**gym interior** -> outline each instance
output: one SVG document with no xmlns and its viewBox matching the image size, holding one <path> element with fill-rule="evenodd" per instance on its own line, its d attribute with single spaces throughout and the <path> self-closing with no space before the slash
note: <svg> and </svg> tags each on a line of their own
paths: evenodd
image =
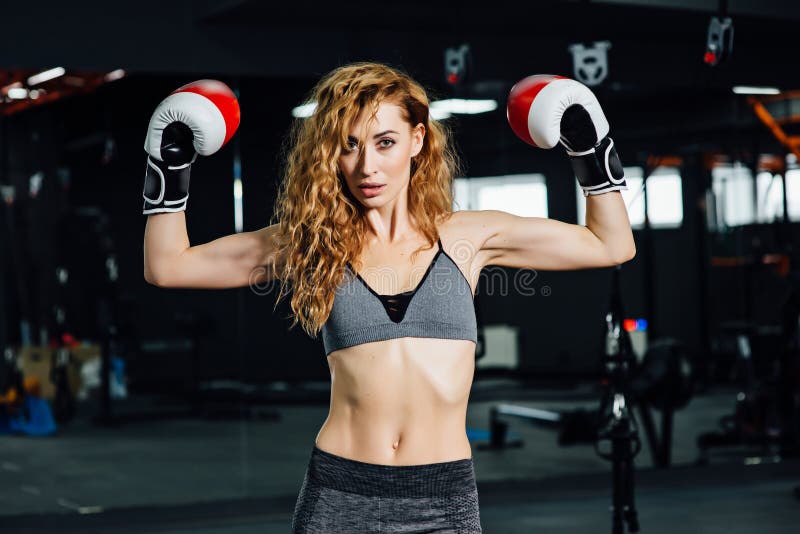
<svg viewBox="0 0 800 534">
<path fill-rule="evenodd" d="M 800 71 L 796 64 L 800 3 L 785 0 L 552 0 L 473 5 L 447 2 L 281 4 L 256 0 L 68 3 L 45 1 L 4 6 L 0 72 L 0 527 L 3 532 L 291 533 L 292 515 L 317 432 L 328 415 L 332 379 L 322 342 L 292 324 L 290 298 L 278 300 L 278 283 L 212 290 L 160 287 L 145 280 L 142 239 L 148 216 L 139 215 L 147 155 L 142 147 L 155 106 L 177 88 L 201 78 L 220 80 L 234 91 L 242 114 L 237 132 L 216 154 L 195 160 L 186 226 L 193 245 L 269 226 L 284 171 L 290 128 L 310 115 L 309 92 L 326 72 L 355 61 L 381 62 L 406 72 L 428 90 L 432 118 L 449 128 L 463 167 L 453 183 L 453 210 L 495 210 L 586 226 L 586 201 L 563 149 L 531 148 L 510 129 L 506 106 L 514 84 L 532 74 L 555 74 L 579 81 L 593 91 L 604 110 L 628 182 L 623 196 L 636 246 L 636 257 L 615 267 L 551 271 L 490 266 L 481 271 L 474 298 L 478 337 L 466 421 L 480 503 L 480 528 L 488 534 L 634 532 L 795 533 L 800 520 L 800 161 Z"/>
</svg>

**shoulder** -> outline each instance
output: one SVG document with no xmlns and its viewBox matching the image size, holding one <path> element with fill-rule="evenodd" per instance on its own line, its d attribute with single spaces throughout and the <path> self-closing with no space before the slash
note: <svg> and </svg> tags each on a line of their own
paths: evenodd
<svg viewBox="0 0 800 534">
<path fill-rule="evenodd" d="M 462 210 L 460 211 L 452 212 L 447 219 L 439 225 L 440 232 L 446 236 L 457 240 L 469 238 L 476 241 L 483 243 L 498 231 L 501 226 L 506 223 L 510 214 L 499 210 Z"/>
<path fill-rule="evenodd" d="M 495 210 L 461 210 L 451 214 L 438 227 L 445 251 L 452 256 L 468 259 L 472 269 L 479 265 L 478 270 L 491 260 L 491 255 L 485 249 L 486 245 L 499 231 L 509 213 Z"/>
</svg>

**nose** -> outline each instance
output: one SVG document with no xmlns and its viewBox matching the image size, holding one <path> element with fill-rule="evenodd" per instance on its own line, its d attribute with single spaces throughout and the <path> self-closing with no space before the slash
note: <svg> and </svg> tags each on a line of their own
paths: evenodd
<svg viewBox="0 0 800 534">
<path fill-rule="evenodd" d="M 376 170 L 377 155 L 372 147 L 365 147 L 361 154 L 361 169 L 363 174 L 368 176 L 369 175 L 375 174 Z"/>
</svg>

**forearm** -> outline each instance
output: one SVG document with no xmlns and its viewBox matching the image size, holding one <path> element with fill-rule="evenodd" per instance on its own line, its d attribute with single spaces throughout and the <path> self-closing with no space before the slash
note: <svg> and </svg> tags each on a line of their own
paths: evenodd
<svg viewBox="0 0 800 534">
<path fill-rule="evenodd" d="M 610 192 L 605 194 L 595 195 L 589 195 L 586 199 L 586 226 L 603 244 L 608 252 L 609 256 L 616 263 L 623 263 L 633 258 L 635 254 L 635 245 L 626 208 L 620 192 Z"/>
<path fill-rule="evenodd" d="M 191 246 L 189 240 L 186 225 L 185 212 L 181 212 L 157 214 L 148 216 L 144 236 L 144 275 L 146 280 L 157 285 L 163 284 L 170 268 L 170 265 L 174 265 L 178 257 Z"/>
</svg>

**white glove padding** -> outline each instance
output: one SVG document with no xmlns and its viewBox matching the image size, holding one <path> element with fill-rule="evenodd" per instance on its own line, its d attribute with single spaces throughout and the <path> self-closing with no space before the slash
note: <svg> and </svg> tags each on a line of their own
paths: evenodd
<svg viewBox="0 0 800 534">
<path fill-rule="evenodd" d="M 193 135 L 194 150 L 204 157 L 216 152 L 232 137 L 239 125 L 240 113 L 238 102 L 232 90 L 222 82 L 215 80 L 200 80 L 183 86 L 172 93 L 159 104 L 151 117 L 145 142 L 145 152 L 162 161 L 166 161 L 169 157 L 161 152 L 163 140 L 162 135 L 165 128 L 172 123 L 178 122 L 187 126 Z"/>
<path fill-rule="evenodd" d="M 584 85 L 574 80 L 554 75 L 536 75 L 525 78 L 514 86 L 510 92 L 507 109 L 507 116 L 513 131 L 524 141 L 536 147 L 550 149 L 560 142 L 565 148 L 570 158 L 576 175 L 585 195 L 627 189 L 621 164 L 612 140 L 608 137 L 609 124 L 595 95 Z"/>
</svg>

